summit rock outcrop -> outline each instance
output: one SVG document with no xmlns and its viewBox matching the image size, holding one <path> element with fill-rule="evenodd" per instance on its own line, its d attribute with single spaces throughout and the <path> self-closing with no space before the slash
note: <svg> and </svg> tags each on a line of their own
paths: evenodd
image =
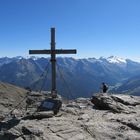
<svg viewBox="0 0 140 140">
<path fill-rule="evenodd" d="M 14 109 L 16 104 L 25 97 L 26 91 L 20 89 L 20 91 L 25 92 L 20 99 L 16 100 L 16 102 L 11 102 L 12 105 L 7 105 L 5 108 L 1 108 L 1 115 L 5 115 L 12 109 L 13 109 L 12 116 L 7 116 L 3 119 L 1 119 L 0 124 L 0 140 L 110 140 L 114 139 L 119 140 L 140 140 L 140 97 L 134 96 L 115 94 L 102 94 L 102 93 L 94 95 L 91 99 L 89 98 L 78 98 L 74 100 L 68 101 L 64 100 L 60 111 L 55 115 L 52 110 L 48 111 L 37 110 L 37 106 L 44 100 L 45 95 L 40 93 L 34 92 L 28 97 L 32 102 L 28 107 L 26 111 L 25 107 L 27 102 L 25 101 L 22 107 Z M 2 103 L 3 98 L 0 99 L 0 103 L 1 107 L 3 106 L 3 101 Z M 4 91 L 8 93 L 0 93 L 2 97 L 3 94 L 10 94 L 10 92 Z M 7 95 L 7 100 L 10 104 L 10 98 L 9 100 Z M 18 92 L 16 96 L 20 95 Z M 5 111 L 7 107 L 8 112 Z M 5 85 L 7 87 L 7 89 L 9 85 Z"/>
</svg>

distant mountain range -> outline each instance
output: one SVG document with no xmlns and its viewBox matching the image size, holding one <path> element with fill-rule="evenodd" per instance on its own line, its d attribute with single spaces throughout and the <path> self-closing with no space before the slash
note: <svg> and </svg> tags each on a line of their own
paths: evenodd
<svg viewBox="0 0 140 140">
<path fill-rule="evenodd" d="M 123 59 L 115 56 L 111 56 L 107 58 L 102 57 L 98 59 L 94 58 L 83 59 L 65 58 L 57 57 L 57 82 L 58 92 L 62 95 L 70 98 L 83 96 L 81 97 L 88 97 L 95 93 L 100 91 L 100 86 L 102 82 L 107 83 L 110 87 L 110 92 L 118 92 L 125 93 L 126 91 L 131 94 L 140 95 L 140 63 L 133 61 L 129 59 Z M 42 87 L 42 90 L 50 90 L 51 82 L 50 83 L 51 72 L 49 62 L 49 58 L 41 58 L 35 57 L 25 58 L 18 56 L 19 57 L 10 58 L 6 57 L 0 58 L 0 81 L 6 82 L 22 87 L 30 87 L 34 90 L 40 90 Z M 47 75 L 47 79 L 45 79 L 43 73 L 45 74 L 44 71 L 48 71 Z"/>
</svg>

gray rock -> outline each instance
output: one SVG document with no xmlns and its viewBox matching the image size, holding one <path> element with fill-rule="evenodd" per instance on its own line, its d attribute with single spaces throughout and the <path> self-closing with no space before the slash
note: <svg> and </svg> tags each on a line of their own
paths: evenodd
<svg viewBox="0 0 140 140">
<path fill-rule="evenodd" d="M 111 97 L 117 102 L 119 102 L 125 105 L 136 106 L 136 105 L 140 105 L 140 99 L 139 98 L 135 96 L 124 95 L 120 94 L 122 95 L 117 94 L 113 94 Z"/>
<path fill-rule="evenodd" d="M 36 108 L 41 102 L 45 100 L 45 95 L 42 95 L 35 93 L 31 95 L 31 98 L 35 99 L 35 102 L 32 104 L 30 106 L 25 113 L 24 117 L 19 117 L 19 113 L 24 112 L 22 109 L 18 111 L 18 110 L 12 111 L 15 115 L 16 113 L 18 118 L 12 118 L 8 120 L 5 120 L 0 123 L 0 140 L 110 140 L 114 139 L 119 140 L 140 140 L 140 106 L 139 101 L 140 97 L 136 97 L 127 95 L 115 95 L 103 94 L 95 95 L 91 100 L 94 104 L 91 103 L 89 99 L 83 98 L 79 98 L 75 100 L 68 103 L 63 104 L 60 110 L 56 116 L 53 111 L 37 111 Z M 1 111 L 4 112 L 4 110 Z"/>
<path fill-rule="evenodd" d="M 134 130 L 135 130 L 139 132 L 140 132 L 140 119 L 135 119 L 131 118 L 133 119 L 117 119 L 117 121 L 125 125 L 126 125 Z M 139 117 L 139 116 L 138 115 L 138 117 Z"/>
<path fill-rule="evenodd" d="M 43 130 L 42 130 L 39 128 L 32 127 L 30 126 L 31 127 L 27 126 L 23 126 L 22 129 L 22 133 L 25 135 L 32 135 L 30 134 L 34 135 L 39 136 L 43 135 Z"/>
<path fill-rule="evenodd" d="M 1 131 L 0 136 L 0 140 L 13 140 L 21 136 L 21 133 L 17 130 L 15 128 L 11 128 L 10 130 L 5 131 Z"/>
<path fill-rule="evenodd" d="M 21 119 L 26 120 L 28 119 L 31 120 L 36 119 L 41 120 L 39 119 L 49 118 L 54 116 L 54 112 L 52 111 L 43 111 L 41 112 L 37 112 L 33 114 L 29 115 L 26 116 Z"/>
<path fill-rule="evenodd" d="M 123 113 L 121 112 L 128 113 L 135 113 L 134 109 L 134 105 L 135 106 L 140 104 L 138 100 L 134 96 L 124 95 L 111 95 L 104 93 L 105 94 L 100 93 L 102 94 L 96 94 L 96 95 L 92 97 L 91 101 L 96 107 L 100 109 L 105 110 L 107 109 L 118 113 Z"/>
</svg>

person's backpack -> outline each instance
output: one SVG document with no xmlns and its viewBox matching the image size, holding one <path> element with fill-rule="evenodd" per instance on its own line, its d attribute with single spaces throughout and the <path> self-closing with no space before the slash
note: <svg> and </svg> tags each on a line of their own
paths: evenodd
<svg viewBox="0 0 140 140">
<path fill-rule="evenodd" d="M 103 89 L 107 91 L 108 90 L 108 86 L 106 84 L 105 86 L 104 84 Z"/>
<path fill-rule="evenodd" d="M 109 87 L 106 85 L 105 86 L 106 91 L 107 91 Z"/>
</svg>

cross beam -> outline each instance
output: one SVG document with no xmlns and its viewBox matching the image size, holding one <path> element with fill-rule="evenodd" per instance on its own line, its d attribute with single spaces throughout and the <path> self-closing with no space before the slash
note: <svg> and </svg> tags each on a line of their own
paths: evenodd
<svg viewBox="0 0 140 140">
<path fill-rule="evenodd" d="M 49 54 L 53 53 L 58 54 L 76 54 L 76 50 L 66 50 L 60 49 L 57 49 L 53 50 L 29 50 L 29 54 Z"/>
<path fill-rule="evenodd" d="M 51 49 L 49 50 L 29 50 L 29 54 L 51 54 L 51 60 L 50 58 L 51 63 L 52 75 L 52 82 L 51 93 L 52 95 L 57 94 L 56 85 L 56 54 L 76 54 L 76 50 L 74 49 L 70 50 L 56 49 L 55 48 L 55 28 L 51 28 Z"/>
</svg>

